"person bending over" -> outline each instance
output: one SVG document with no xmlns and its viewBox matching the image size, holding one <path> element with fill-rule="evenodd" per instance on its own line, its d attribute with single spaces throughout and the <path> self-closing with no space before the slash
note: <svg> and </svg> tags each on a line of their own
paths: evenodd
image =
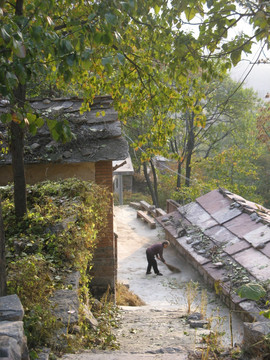
<svg viewBox="0 0 270 360">
<path fill-rule="evenodd" d="M 156 259 L 155 258 L 155 257 L 162 261 L 165 265 L 166 263 L 163 257 L 163 249 L 168 247 L 169 245 L 169 241 L 163 241 L 165 242 L 153 244 L 152 246 L 148 247 L 146 251 L 146 255 L 148 263 L 146 274 L 146 275 L 151 274 L 151 269 L 153 266 L 153 269 L 156 275 L 158 275 L 162 276 L 162 273 L 159 272 Z"/>
</svg>

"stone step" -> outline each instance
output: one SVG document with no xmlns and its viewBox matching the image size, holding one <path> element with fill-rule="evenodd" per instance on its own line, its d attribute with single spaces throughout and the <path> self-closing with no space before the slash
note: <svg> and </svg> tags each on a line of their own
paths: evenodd
<svg viewBox="0 0 270 360">
<path fill-rule="evenodd" d="M 100 353 L 86 352 L 79 354 L 70 354 L 63 356 L 62 360 L 105 360 L 103 359 L 110 360 L 149 360 L 153 359 L 158 360 L 188 360 L 188 354 L 186 351 L 179 353 L 164 353 L 160 354 L 136 353 L 137 354 L 131 353 L 124 353 L 116 351 L 112 352 L 107 352 L 105 351 Z"/>
</svg>

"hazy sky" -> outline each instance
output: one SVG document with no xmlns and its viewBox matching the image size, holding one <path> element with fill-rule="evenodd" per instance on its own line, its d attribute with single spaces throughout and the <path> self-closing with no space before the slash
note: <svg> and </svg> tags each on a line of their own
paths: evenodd
<svg viewBox="0 0 270 360">
<path fill-rule="evenodd" d="M 231 69 L 230 75 L 233 80 L 240 82 L 245 79 L 244 84 L 245 87 L 250 87 L 257 91 L 259 97 L 265 100 L 270 100 L 265 98 L 265 94 L 270 93 L 270 50 L 266 50 L 266 45 L 261 52 L 262 46 L 263 45 L 254 43 L 252 47 L 252 54 L 247 55 L 243 54 L 242 58 L 243 60 L 235 67 Z M 228 40 L 233 39 L 243 32 L 251 36 L 254 31 L 252 27 L 248 22 L 244 20 L 240 20 L 235 28 L 230 29 L 228 36 Z M 199 30 L 195 24 L 193 25 L 186 25 L 182 28 L 192 32 L 195 37 Z M 268 61 L 268 64 L 257 64 L 252 67 L 252 65 L 254 63 L 258 61 L 258 59 Z M 200 18 L 196 15 L 195 22 L 200 23 Z M 248 73 L 251 68 L 253 69 Z M 245 80 L 246 74 L 247 76 Z"/>
<path fill-rule="evenodd" d="M 247 77 L 244 82 L 244 87 L 251 87 L 258 92 L 258 94 L 261 98 L 265 99 L 265 95 L 270 92 L 270 49 L 269 51 L 265 45 L 263 48 L 262 43 L 257 43 L 255 42 L 252 46 L 252 53 L 250 54 L 242 55 L 242 60 L 236 67 L 231 70 L 231 76 L 234 80 L 238 81 L 242 81 L 247 74 Z M 254 31 L 251 25 L 246 20 L 241 20 L 236 27 L 231 30 L 231 38 L 233 38 L 242 32 L 247 34 L 252 35 Z M 252 64 L 256 63 L 259 61 L 257 60 L 269 62 L 257 64 L 252 67 Z"/>
<path fill-rule="evenodd" d="M 252 64 L 249 63 L 252 62 L 252 63 L 257 59 L 260 52 L 260 46 L 254 46 L 254 50 L 248 58 L 246 57 L 243 58 L 248 60 L 242 60 L 236 67 L 231 70 L 231 76 L 234 80 L 238 81 L 242 81 L 246 75 L 248 75 L 243 85 L 246 87 L 251 87 L 258 92 L 258 94 L 261 98 L 265 99 L 265 95 L 270 92 L 270 51 L 264 51 L 261 53 L 260 60 L 267 60 L 268 57 L 268 63 L 256 64 L 251 70 Z M 252 71 L 248 74 L 249 70 Z"/>
</svg>

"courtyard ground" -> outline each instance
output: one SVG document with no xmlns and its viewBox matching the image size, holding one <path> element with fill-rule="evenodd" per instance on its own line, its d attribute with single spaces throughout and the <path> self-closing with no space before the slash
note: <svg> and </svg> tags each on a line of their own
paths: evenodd
<svg viewBox="0 0 270 360">
<path fill-rule="evenodd" d="M 167 263 L 171 264 L 181 269 L 181 273 L 172 273 L 163 263 L 158 262 L 160 272 L 162 272 L 164 276 L 157 276 L 153 273 L 150 275 L 146 275 L 146 268 L 147 264 L 145 252 L 147 247 L 154 243 L 165 241 L 165 236 L 162 227 L 157 224 L 157 229 L 151 229 L 142 220 L 137 218 L 136 214 L 136 210 L 129 206 L 125 205 L 121 206 L 116 206 L 114 210 L 115 218 L 115 231 L 118 236 L 118 281 L 128 285 L 130 290 L 140 297 L 147 304 L 139 311 L 150 309 L 154 320 L 158 312 L 169 311 L 179 313 L 179 318 L 188 311 L 188 297 L 190 293 L 187 289 L 191 282 L 198 284 L 198 295 L 191 307 L 191 312 L 202 312 L 207 302 L 205 318 L 212 322 L 212 330 L 226 333 L 222 337 L 222 341 L 225 346 L 230 345 L 231 341 L 231 336 L 229 326 L 229 310 L 220 300 L 213 290 L 208 288 L 197 271 L 180 256 L 172 246 L 164 249 L 164 257 Z M 233 343 L 241 343 L 243 334 L 243 328 L 242 323 L 236 314 L 233 314 Z M 186 328 L 182 330 L 183 335 L 180 345 L 193 344 L 198 341 L 199 334 L 203 332 L 202 330 L 196 330 L 194 334 L 192 328 L 190 334 L 186 335 L 189 329 Z M 202 289 L 207 293 L 207 299 L 201 300 Z M 149 322 L 151 325 L 152 319 L 148 319 L 144 316 L 143 323 Z M 173 336 L 175 335 L 173 330 L 168 333 Z M 128 312 L 128 307 L 123 309 Z M 131 337 L 137 334 L 129 334 Z M 196 338 L 192 339 L 193 334 Z M 162 321 L 166 321 L 165 317 Z M 155 338 L 154 333 L 152 338 Z"/>
<path fill-rule="evenodd" d="M 137 218 L 135 208 L 124 205 L 114 207 L 114 215 L 115 231 L 118 236 L 118 281 L 128 286 L 130 290 L 143 300 L 145 305 L 137 307 L 127 306 L 120 307 L 119 316 L 119 327 L 113 330 L 119 345 L 119 350 L 109 351 L 88 351 L 78 354 L 68 354 L 63 356 L 64 360 L 130 360 L 180 360 L 201 359 L 198 349 L 203 348 L 207 350 L 206 344 L 202 342 L 202 338 L 212 333 L 216 342 L 215 346 L 219 346 L 218 341 L 225 348 L 221 358 L 225 360 L 232 358 L 226 352 L 226 348 L 231 344 L 231 336 L 229 326 L 229 311 L 212 290 L 207 287 L 198 272 L 181 257 L 172 246 L 164 250 L 164 257 L 167 262 L 181 269 L 181 273 L 173 273 L 163 264 L 159 262 L 159 269 L 164 276 L 146 275 L 147 262 L 145 252 L 147 247 L 154 243 L 164 241 L 165 237 L 162 227 L 157 224 L 157 229 L 150 229 L 142 220 Z M 204 319 L 211 323 L 211 329 L 201 328 L 192 328 L 187 322 L 188 297 L 190 293 L 186 289 L 191 282 L 198 285 L 198 295 L 191 306 L 191 313 L 198 312 L 203 312 L 206 306 Z M 233 313 L 233 344 L 240 344 L 243 336 L 243 328 L 241 320 Z M 201 302 L 201 293 L 207 293 L 207 297 Z"/>
</svg>

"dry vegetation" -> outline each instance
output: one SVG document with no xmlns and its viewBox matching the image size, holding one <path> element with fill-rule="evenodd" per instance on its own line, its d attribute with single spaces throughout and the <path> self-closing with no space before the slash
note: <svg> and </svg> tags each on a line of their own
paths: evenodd
<svg viewBox="0 0 270 360">
<path fill-rule="evenodd" d="M 128 288 L 125 284 L 119 283 L 117 284 L 116 293 L 116 304 L 119 306 L 142 306 L 146 304 L 138 297 L 138 296 L 128 289 Z"/>
</svg>

